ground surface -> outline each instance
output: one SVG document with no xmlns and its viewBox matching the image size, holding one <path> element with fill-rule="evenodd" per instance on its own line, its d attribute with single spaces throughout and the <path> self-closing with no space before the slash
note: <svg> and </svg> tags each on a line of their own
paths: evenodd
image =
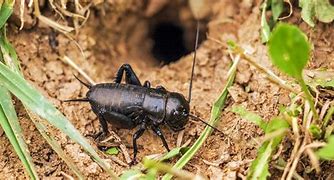
<svg viewBox="0 0 334 180">
<path fill-rule="evenodd" d="M 124 63 L 130 63 L 142 81 L 149 80 L 153 86 L 164 85 L 168 90 L 179 92 L 187 96 L 191 68 L 192 54 L 184 57 L 175 63 L 159 68 L 147 50 L 150 45 L 149 40 L 145 40 L 148 29 L 147 21 L 138 20 L 138 17 L 145 8 L 143 4 L 130 1 L 121 9 L 113 8 L 121 5 L 107 2 L 102 13 L 102 9 L 95 9 L 86 23 L 74 38 L 83 50 L 86 59 L 83 58 L 77 46 L 61 33 L 55 37 L 58 42 L 58 46 L 51 48 L 49 41 L 53 38 L 51 29 L 40 23 L 31 28 L 18 31 L 18 27 L 13 23 L 9 24 L 8 37 L 16 49 L 20 59 L 25 77 L 64 113 L 69 120 L 77 127 L 82 134 L 86 135 L 95 133 L 99 128 L 98 120 L 88 104 L 82 103 L 62 103 L 61 100 L 75 98 L 84 96 L 87 91 L 74 77 L 71 73 L 78 74 L 73 69 L 61 60 L 65 55 L 71 58 L 76 63 L 97 82 L 111 82 L 119 66 Z M 264 76 L 253 67 L 242 61 L 238 68 L 236 82 L 230 90 L 231 95 L 217 127 L 224 132 L 224 136 L 215 131 L 209 138 L 204 145 L 190 162 L 185 169 L 195 173 L 200 173 L 213 179 L 223 176 L 232 178 L 245 176 L 249 163 L 256 155 L 256 150 L 259 145 L 254 139 L 262 134 L 261 130 L 251 123 L 239 118 L 230 111 L 232 106 L 236 104 L 241 104 L 267 119 L 277 115 L 279 104 L 289 104 L 288 92 L 281 89 L 265 80 Z M 226 0 L 228 1 L 213 1 L 212 11 L 208 18 L 208 37 L 224 42 L 231 39 L 237 42 L 244 47 L 254 51 L 252 55 L 264 66 L 271 67 L 266 52 L 265 46 L 261 44 L 260 35 L 260 1 L 245 0 L 241 1 Z M 207 38 L 199 47 L 193 90 L 193 98 L 191 104 L 191 111 L 203 119 L 209 119 L 210 107 L 223 88 L 231 60 L 224 46 Z M 65 174 L 73 175 L 64 163 L 43 139 L 34 126 L 29 120 L 20 103 L 16 105 L 27 142 L 38 171 L 41 177 L 62 179 Z M 332 25 L 318 24 L 316 30 L 310 28 L 301 20 L 297 8 L 293 16 L 287 20 L 298 25 L 307 33 L 314 45 L 314 55 L 309 67 L 313 68 L 324 67 L 334 69 L 334 53 L 333 49 L 334 35 Z M 11 179 L 24 179 L 24 170 L 2 130 L 0 130 L 0 170 L 0 180 L 4 177 Z M 55 130 L 53 131 L 62 147 L 72 156 L 85 175 L 94 178 L 105 178 L 106 174 L 85 154 L 79 146 L 68 140 L 66 136 Z M 165 152 L 159 138 L 153 135 L 152 131 L 147 131 L 139 141 L 139 160 L 145 156 Z M 190 121 L 185 128 L 182 144 L 189 140 L 191 144 L 197 139 L 204 128 L 203 124 Z M 110 125 L 109 130 L 114 130 L 128 148 L 128 152 L 132 155 L 131 141 L 134 131 L 113 129 Z M 121 152 L 117 157 L 125 164 L 114 162 L 111 157 L 100 152 L 101 156 L 109 160 L 112 167 L 118 174 L 127 169 L 126 160 Z M 163 130 L 170 147 L 176 147 L 178 133 L 173 133 L 165 126 Z M 298 168 L 298 172 L 305 177 L 309 176 L 303 173 L 303 168 Z M 280 175 L 280 171 L 276 169 L 271 169 L 274 174 Z M 183 9 L 183 15 L 187 17 L 190 11 Z M 91 144 L 96 145 L 93 140 L 89 139 Z"/>
</svg>

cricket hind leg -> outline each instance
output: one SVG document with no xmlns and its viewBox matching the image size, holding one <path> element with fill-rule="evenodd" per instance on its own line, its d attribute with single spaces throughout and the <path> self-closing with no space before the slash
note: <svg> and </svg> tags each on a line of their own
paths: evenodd
<svg viewBox="0 0 334 180">
<path fill-rule="evenodd" d="M 132 68 L 129 64 L 123 64 L 119 69 L 116 75 L 115 82 L 116 83 L 121 83 L 122 78 L 125 71 L 125 80 L 127 84 L 138 85 L 138 86 L 142 86 L 140 81 L 136 74 L 135 73 Z"/>
</svg>

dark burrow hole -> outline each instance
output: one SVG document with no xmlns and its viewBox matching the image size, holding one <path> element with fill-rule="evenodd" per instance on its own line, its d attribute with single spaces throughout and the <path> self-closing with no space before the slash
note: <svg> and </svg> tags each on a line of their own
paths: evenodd
<svg viewBox="0 0 334 180">
<path fill-rule="evenodd" d="M 151 52 L 154 58 L 162 64 L 168 64 L 176 61 L 190 53 L 194 50 L 195 43 L 196 29 L 196 21 L 193 22 L 193 29 L 189 29 L 185 28 L 177 23 L 169 21 L 167 22 L 160 22 L 155 25 L 151 30 L 150 34 L 153 42 L 153 46 Z M 200 28 L 200 33 L 199 44 L 204 40 L 205 36 L 205 32 L 202 31 L 206 28 Z"/>
<path fill-rule="evenodd" d="M 188 54 L 193 52 L 195 44 L 196 30 L 196 21 L 193 17 L 189 8 L 187 4 L 175 4 L 171 3 L 154 16 L 149 19 L 149 37 L 152 43 L 151 50 L 151 54 L 156 61 L 160 64 L 165 65 L 178 60 L 182 57 Z M 200 22 L 199 40 L 199 44 L 205 40 L 207 30 L 206 26 L 207 20 Z"/>
<path fill-rule="evenodd" d="M 158 23 L 154 28 L 152 34 L 153 45 L 152 50 L 152 54 L 154 58 L 160 61 L 164 64 L 168 64 L 168 63 L 176 61 L 181 58 L 181 57 L 186 55 L 192 51 L 191 49 L 187 49 L 185 44 L 186 42 L 184 36 L 184 31 L 181 26 L 176 25 L 171 22 L 161 22 L 163 23 Z"/>
</svg>

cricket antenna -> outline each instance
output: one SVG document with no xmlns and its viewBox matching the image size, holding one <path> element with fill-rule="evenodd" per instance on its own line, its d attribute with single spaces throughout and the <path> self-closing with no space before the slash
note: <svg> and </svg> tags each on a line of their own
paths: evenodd
<svg viewBox="0 0 334 180">
<path fill-rule="evenodd" d="M 199 33 L 199 20 L 197 20 L 196 38 L 195 42 L 194 53 L 192 68 L 191 77 L 189 87 L 189 91 L 188 100 L 189 104 L 191 100 L 192 84 L 194 74 L 194 70 L 196 62 L 196 53 L 198 45 Z"/>
<path fill-rule="evenodd" d="M 200 118 L 194 115 L 190 114 L 189 115 L 190 117 L 197 121 L 199 121 L 205 124 L 211 128 L 223 134 L 225 134 L 223 132 L 209 124 Z"/>
<path fill-rule="evenodd" d="M 88 84 L 84 82 L 75 75 L 73 73 L 74 76 L 78 81 L 89 89 L 90 89 L 92 85 L 90 84 Z"/>
<path fill-rule="evenodd" d="M 64 100 L 61 102 L 89 102 L 89 99 L 85 98 L 81 98 L 83 99 L 74 99 Z"/>
</svg>

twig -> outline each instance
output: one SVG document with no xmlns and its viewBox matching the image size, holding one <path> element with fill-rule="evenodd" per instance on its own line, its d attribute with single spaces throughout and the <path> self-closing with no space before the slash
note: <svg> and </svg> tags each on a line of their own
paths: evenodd
<svg viewBox="0 0 334 180">
<path fill-rule="evenodd" d="M 289 18 L 290 16 L 291 18 L 291 16 L 293 12 L 293 7 L 291 2 L 289 1 L 291 0 L 285 0 L 283 1 L 289 4 L 289 14 L 283 17 L 277 19 L 282 20 Z"/>
<path fill-rule="evenodd" d="M 263 144 L 263 142 L 268 141 L 269 141 L 274 138 L 282 135 L 286 133 L 287 131 L 288 133 L 288 129 L 286 128 L 282 129 L 279 129 L 272 132 L 268 133 L 264 136 L 260 138 L 259 139 L 260 143 L 261 142 L 260 144 Z"/>
<path fill-rule="evenodd" d="M 238 47 L 236 48 L 235 48 L 234 52 L 238 54 L 244 59 L 254 66 L 260 71 L 266 74 L 268 79 L 269 80 L 274 83 L 285 89 L 286 89 L 296 94 L 297 94 L 300 92 L 298 91 L 286 83 L 287 82 L 283 80 L 273 73 L 273 72 L 257 63 L 253 58 L 247 55 Z"/>
<path fill-rule="evenodd" d="M 294 171 L 293 176 L 294 178 L 298 180 L 304 180 L 304 178 L 297 173 L 295 172 Z M 279 170 L 283 170 L 284 168 L 280 166 L 276 165 L 274 165 L 275 168 Z"/>
<path fill-rule="evenodd" d="M 121 150 L 127 163 L 131 163 L 132 159 L 131 159 L 127 149 L 126 147 L 122 142 L 120 137 L 113 131 L 112 132 L 113 134 L 116 139 L 120 144 L 119 147 Z"/>
<path fill-rule="evenodd" d="M 282 142 L 279 146 L 279 149 L 278 147 L 277 153 L 272 156 L 272 160 L 274 160 L 278 159 L 283 151 L 284 146 L 283 146 Z"/>
<path fill-rule="evenodd" d="M 294 159 L 293 160 L 291 167 L 289 170 L 289 172 L 286 178 L 287 179 L 289 180 L 292 179 L 293 173 L 294 173 L 300 158 L 303 152 L 304 148 L 304 147 L 306 144 L 306 138 L 304 138 L 304 139 L 301 146 Z M 283 177 L 282 178 L 283 180 Z"/>
<path fill-rule="evenodd" d="M 122 166 L 127 167 L 129 167 L 129 165 L 125 163 L 118 158 L 114 156 L 109 157 L 111 158 L 111 160 Z"/>
<path fill-rule="evenodd" d="M 77 71 L 91 84 L 96 84 L 82 69 L 67 56 L 65 55 L 63 59 L 64 62 L 68 64 Z"/>
<path fill-rule="evenodd" d="M 21 24 L 19 30 L 22 30 L 23 29 L 25 20 L 24 19 L 24 14 L 25 4 L 25 0 L 21 0 L 20 3 L 20 18 Z"/>
<path fill-rule="evenodd" d="M 184 135 L 184 130 L 183 130 L 179 132 L 178 135 L 176 145 L 176 147 L 180 147 L 181 146 Z"/>
<path fill-rule="evenodd" d="M 65 178 L 66 179 L 73 180 L 75 179 L 71 176 L 62 171 L 60 172 Z"/>
<path fill-rule="evenodd" d="M 327 113 L 324 118 L 323 121 L 323 125 L 322 126 L 323 128 L 327 127 L 328 124 L 334 112 L 334 107 L 332 103 L 331 106 L 327 112 Z"/>
<path fill-rule="evenodd" d="M 330 99 L 329 101 L 328 99 L 324 104 L 322 108 L 321 109 L 319 117 L 319 120 L 322 121 L 325 116 L 325 114 L 327 111 L 331 103 Z"/>
<path fill-rule="evenodd" d="M 313 150 L 309 148 L 308 147 L 305 151 L 306 153 L 309 157 L 310 161 L 312 165 L 312 167 L 314 167 L 316 171 L 317 175 L 318 174 L 322 171 L 321 170 L 318 158 L 317 157 Z"/>
<path fill-rule="evenodd" d="M 284 169 L 283 174 L 281 178 L 283 180 L 285 179 L 287 175 L 290 170 L 290 168 L 291 164 L 297 155 L 298 150 L 301 143 L 300 141 L 300 137 L 298 125 L 298 119 L 295 117 L 293 117 L 292 120 L 292 127 L 294 135 L 295 142 L 294 147 L 292 151 L 291 155 Z"/>
</svg>

